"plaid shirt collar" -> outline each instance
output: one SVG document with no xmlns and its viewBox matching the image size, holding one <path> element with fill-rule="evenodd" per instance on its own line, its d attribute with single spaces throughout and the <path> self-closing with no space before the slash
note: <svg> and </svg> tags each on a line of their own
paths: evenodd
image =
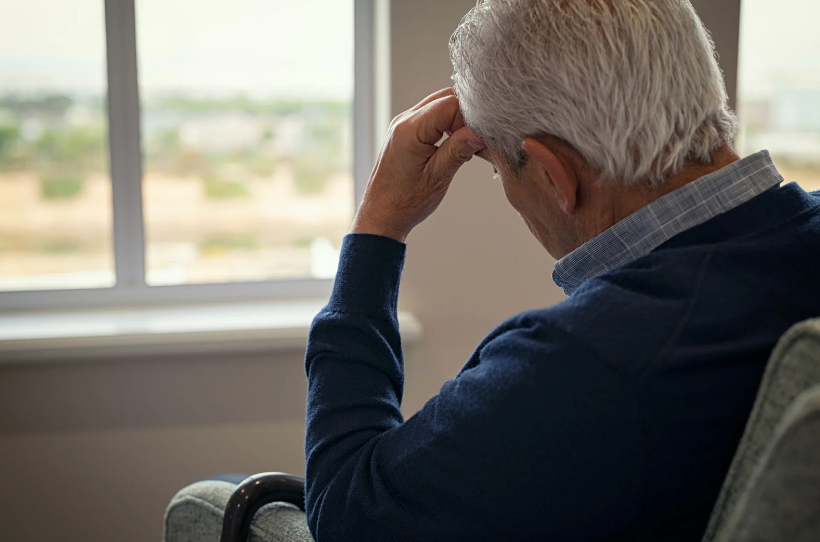
<svg viewBox="0 0 820 542">
<path fill-rule="evenodd" d="M 586 281 L 628 264 L 650 253 L 656 248 L 676 235 L 703 223 L 744 203 L 783 182 L 783 178 L 775 168 L 768 151 L 761 151 L 684 186 L 660 198 L 624 219 L 556 262 L 552 280 L 570 296 Z"/>
</svg>

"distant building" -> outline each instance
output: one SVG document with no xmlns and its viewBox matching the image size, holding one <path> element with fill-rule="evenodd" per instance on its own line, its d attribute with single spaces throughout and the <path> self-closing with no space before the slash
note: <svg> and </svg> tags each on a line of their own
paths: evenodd
<svg viewBox="0 0 820 542">
<path fill-rule="evenodd" d="M 756 101 L 744 103 L 742 109 L 745 133 L 742 138 L 747 149 L 751 151 L 768 149 L 775 157 L 820 167 L 820 88 L 786 88 L 777 89 L 769 101 Z"/>
<path fill-rule="evenodd" d="M 187 120 L 180 126 L 180 140 L 186 147 L 208 153 L 216 153 L 233 152 L 258 148 L 266 127 L 263 122 L 249 114 L 241 112 L 225 112 L 198 116 Z"/>
<path fill-rule="evenodd" d="M 774 96 L 771 106 L 773 128 L 778 131 L 797 132 L 805 131 L 814 132 L 820 132 L 820 88 L 808 88 L 804 89 L 787 89 L 779 90 Z"/>
<path fill-rule="evenodd" d="M 303 116 L 298 114 L 291 114 L 277 117 L 275 134 L 273 144 L 273 153 L 277 156 L 285 158 L 292 158 L 296 156 L 302 148 L 305 135 L 305 120 Z"/>
</svg>

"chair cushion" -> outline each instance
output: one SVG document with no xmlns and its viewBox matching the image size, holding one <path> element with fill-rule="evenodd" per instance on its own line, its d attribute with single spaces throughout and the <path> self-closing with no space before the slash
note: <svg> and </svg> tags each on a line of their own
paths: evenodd
<svg viewBox="0 0 820 542">
<path fill-rule="evenodd" d="M 174 497 L 166 510 L 163 537 L 164 542 L 218 542 L 220 538 L 224 513 L 228 501 L 237 485 L 221 481 L 202 481 L 181 489 Z M 255 516 L 250 533 L 249 542 L 313 542 L 304 513 L 294 506 L 284 503 L 272 503 L 261 508 Z"/>
<path fill-rule="evenodd" d="M 778 428 L 772 444 L 765 454 L 762 463 L 754 470 L 748 489 L 742 496 L 717 539 L 721 542 L 813 542 L 820 540 L 820 385 L 799 397 Z"/>
<path fill-rule="evenodd" d="M 740 498 L 746 490 L 752 473 L 771 444 L 776 428 L 788 408 L 802 392 L 820 383 L 820 318 L 798 324 L 789 330 L 781 339 L 773 352 L 763 377 L 757 397 L 743 435 L 715 506 L 703 542 L 711 542 L 726 523 Z"/>
</svg>

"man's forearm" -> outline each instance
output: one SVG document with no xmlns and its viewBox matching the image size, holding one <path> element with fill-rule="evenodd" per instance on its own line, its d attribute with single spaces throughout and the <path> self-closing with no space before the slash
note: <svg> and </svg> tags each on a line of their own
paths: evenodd
<svg viewBox="0 0 820 542">
<path fill-rule="evenodd" d="M 369 235 L 350 235 L 345 238 L 338 274 L 329 304 L 315 319 L 309 337 L 306 364 L 309 388 L 308 393 L 306 446 L 307 476 L 306 500 L 311 528 L 316 534 L 322 498 L 343 466 L 365 452 L 369 442 L 403 422 L 400 409 L 403 387 L 403 363 L 396 311 L 399 282 L 405 251 L 404 244 L 386 238 Z"/>
</svg>

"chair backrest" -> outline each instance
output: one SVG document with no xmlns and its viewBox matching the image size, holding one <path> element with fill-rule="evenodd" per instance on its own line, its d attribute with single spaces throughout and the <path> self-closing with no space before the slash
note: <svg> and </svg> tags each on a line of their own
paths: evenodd
<svg viewBox="0 0 820 542">
<path fill-rule="evenodd" d="M 747 488 L 716 538 L 717 542 L 816 542 L 820 540 L 820 385 L 800 395 L 777 429 L 770 447 L 766 451 L 761 462 L 753 472 Z"/>
<path fill-rule="evenodd" d="M 784 418 L 787 410 L 803 392 L 820 383 L 820 318 L 796 325 L 783 336 L 772 354 L 763 377 L 759 391 L 744 433 L 734 457 L 710 520 L 703 542 L 713 542 L 725 530 L 730 517 L 735 514 L 739 502 L 750 489 L 751 476 L 759 469 L 765 454 L 772 448 L 778 425 Z"/>
</svg>

